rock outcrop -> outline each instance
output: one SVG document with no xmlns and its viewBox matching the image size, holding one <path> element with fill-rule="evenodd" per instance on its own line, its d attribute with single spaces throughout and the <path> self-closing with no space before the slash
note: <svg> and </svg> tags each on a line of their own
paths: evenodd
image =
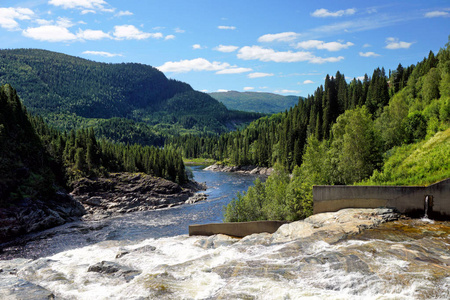
<svg viewBox="0 0 450 300">
<path fill-rule="evenodd" d="M 252 174 L 265 175 L 269 176 L 273 171 L 273 168 L 260 167 L 254 166 L 230 166 L 215 164 L 214 164 L 205 168 L 204 170 L 219 172 L 234 172 L 244 174 Z"/>
<path fill-rule="evenodd" d="M 62 192 L 57 192 L 54 198 L 45 202 L 41 201 L 32 201 L 26 198 L 21 201 L 18 205 L 7 208 L 0 208 L 0 243 L 5 242 L 15 237 L 28 233 L 42 230 L 61 225 L 67 222 L 75 220 L 85 214 L 85 210 L 81 204 L 68 195 Z"/>
<path fill-rule="evenodd" d="M 71 194 L 74 198 L 82 203 L 88 213 L 88 217 L 93 215 L 97 218 L 110 216 L 114 214 L 151 210 L 169 207 L 186 203 L 193 203 L 206 198 L 205 194 L 201 195 L 193 194 L 197 191 L 204 189 L 206 187 L 194 181 L 182 186 L 171 181 L 141 173 L 111 173 L 108 177 L 92 179 L 84 178 L 79 180 L 73 184 L 74 189 Z"/>
</svg>

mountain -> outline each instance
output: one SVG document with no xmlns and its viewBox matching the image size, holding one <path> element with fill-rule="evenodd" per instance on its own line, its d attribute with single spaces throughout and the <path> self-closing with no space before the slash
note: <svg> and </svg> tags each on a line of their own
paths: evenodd
<svg viewBox="0 0 450 300">
<path fill-rule="evenodd" d="M 136 122 L 138 127 L 144 124 L 153 126 L 159 124 L 157 131 L 148 134 L 188 132 L 207 132 L 218 133 L 227 131 L 255 119 L 260 115 L 230 111 L 222 104 L 208 95 L 194 90 L 188 84 L 167 78 L 163 73 L 151 66 L 134 63 L 111 64 L 101 63 L 50 51 L 33 49 L 15 49 L 13 50 L 0 50 L 0 84 L 10 84 L 16 88 L 18 94 L 31 113 L 40 115 L 51 124 L 61 129 L 70 129 L 82 126 L 94 128 L 100 119 L 123 118 Z"/>
<path fill-rule="evenodd" d="M 284 96 L 272 93 L 254 92 L 245 92 L 230 91 L 226 92 L 219 92 L 209 93 L 213 98 L 223 103 L 228 109 L 271 114 L 281 112 L 287 110 L 297 104 L 299 100 L 299 96 Z"/>
</svg>

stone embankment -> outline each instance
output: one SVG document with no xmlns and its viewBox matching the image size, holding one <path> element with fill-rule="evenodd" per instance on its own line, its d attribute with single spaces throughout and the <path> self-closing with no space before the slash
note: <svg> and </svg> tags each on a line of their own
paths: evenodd
<svg viewBox="0 0 450 300">
<path fill-rule="evenodd" d="M 269 176 L 273 171 L 273 168 L 260 167 L 254 166 L 230 166 L 215 164 L 214 164 L 205 168 L 204 170 L 219 172 L 234 172 L 244 174 L 252 174 L 265 175 Z"/>
<path fill-rule="evenodd" d="M 205 186 L 196 182 L 190 182 L 183 186 L 168 180 L 140 173 L 112 173 L 108 177 L 92 179 L 84 178 L 72 184 L 74 188 L 71 194 L 73 198 L 82 203 L 87 212 L 86 218 L 102 218 L 117 214 L 151 210 L 175 206 L 186 203 L 194 203 L 206 199 L 206 195 L 202 193 L 195 194 L 195 192 L 206 189 Z"/>
</svg>

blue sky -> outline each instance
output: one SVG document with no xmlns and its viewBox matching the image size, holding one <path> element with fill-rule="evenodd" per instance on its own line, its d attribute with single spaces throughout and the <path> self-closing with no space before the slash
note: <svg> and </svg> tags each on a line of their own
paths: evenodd
<svg viewBox="0 0 450 300">
<path fill-rule="evenodd" d="M 195 89 L 207 92 L 227 90 L 268 92 L 306 96 L 312 93 L 324 80 L 326 74 L 334 75 L 338 70 L 349 79 L 361 77 L 366 73 L 370 76 L 375 68 L 396 69 L 399 63 L 406 67 L 423 59 L 431 50 L 436 53 L 447 43 L 450 32 L 450 0 L 440 0 L 323 1 L 213 0 L 130 0 L 126 1 L 114 0 L 0 0 L 0 48 L 36 48 L 50 50 L 101 62 L 137 62 L 157 67 L 169 77 L 189 83 Z"/>
</svg>

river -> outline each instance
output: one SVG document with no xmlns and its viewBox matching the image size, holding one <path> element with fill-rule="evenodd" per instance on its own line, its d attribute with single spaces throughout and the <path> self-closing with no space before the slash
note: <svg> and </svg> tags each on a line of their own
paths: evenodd
<svg viewBox="0 0 450 300">
<path fill-rule="evenodd" d="M 138 212 L 97 221 L 75 222 L 67 224 L 35 234 L 30 234 L 16 241 L 10 246 L 5 247 L 0 254 L 0 259 L 9 259 L 18 257 L 35 259 L 40 257 L 47 256 L 63 251 L 109 240 L 124 241 L 132 241 L 181 235 L 188 233 L 188 226 L 194 224 L 217 223 L 223 221 L 223 208 L 240 192 L 246 191 L 258 176 L 233 173 L 213 172 L 204 171 L 200 166 L 192 167 L 195 180 L 207 184 L 207 191 L 200 191 L 208 194 L 208 200 L 189 205 L 183 205 L 161 210 Z M 263 181 L 265 177 L 260 177 Z"/>
<path fill-rule="evenodd" d="M 223 207 L 240 191 L 244 191 L 254 180 L 255 176 L 209 172 L 194 168 L 195 180 L 208 184 L 208 201 L 156 211 L 135 213 L 98 221 L 70 223 L 38 234 L 28 236 L 4 249 L 0 258 L 0 299 L 46 299 L 50 296 L 59 299 L 450 299 L 450 223 L 425 220 L 403 220 L 387 223 L 377 229 L 350 236 L 329 232 L 290 241 L 275 242 L 269 234 L 254 235 L 240 240 L 222 236 L 210 237 L 187 237 L 188 225 L 222 221 Z"/>
</svg>

